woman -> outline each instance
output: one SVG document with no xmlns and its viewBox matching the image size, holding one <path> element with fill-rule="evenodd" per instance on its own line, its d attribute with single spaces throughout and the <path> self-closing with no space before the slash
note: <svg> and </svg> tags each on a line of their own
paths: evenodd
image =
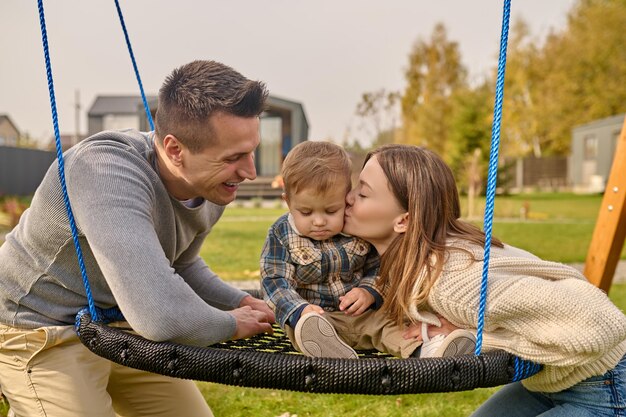
<svg viewBox="0 0 626 417">
<path fill-rule="evenodd" d="M 626 317 L 601 291 L 592 285 L 577 271 L 565 265 L 541 260 L 527 252 L 504 244 L 494 239 L 492 243 L 484 341 L 484 349 L 497 348 L 544 365 L 539 373 L 523 381 L 505 386 L 477 410 L 472 416 L 625 416 L 626 409 Z M 436 154 L 422 148 L 403 145 L 386 145 L 368 154 L 356 188 L 348 194 L 344 231 L 369 241 L 381 255 L 380 286 L 385 300 L 384 308 L 398 323 L 427 321 L 419 312 L 431 310 L 459 328 L 476 328 L 485 235 L 477 228 L 461 220 L 458 193 L 451 170 Z M 413 332 L 419 332 L 419 326 L 413 326 Z"/>
</svg>

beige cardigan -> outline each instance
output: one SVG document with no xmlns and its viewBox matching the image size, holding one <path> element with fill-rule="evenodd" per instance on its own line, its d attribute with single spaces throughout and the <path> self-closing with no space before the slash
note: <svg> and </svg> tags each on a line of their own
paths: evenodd
<svg viewBox="0 0 626 417">
<path fill-rule="evenodd" d="M 491 251 L 483 344 L 485 349 L 501 349 L 528 360 L 543 364 L 543 370 L 522 382 L 531 391 L 556 392 L 566 389 L 587 378 L 603 374 L 614 367 L 626 352 L 626 317 L 608 298 L 606 294 L 588 282 L 582 274 L 567 265 L 541 260 L 527 252 L 506 245 L 504 249 L 493 247 Z M 428 298 L 430 308 L 457 326 L 476 329 L 483 263 L 483 248 L 474 245 L 462 244 L 457 240 L 449 242 L 451 247 L 466 247 L 479 261 L 475 263 L 466 251 L 450 250 L 442 273 L 432 288 Z M 428 321 L 413 304 L 410 314 L 419 321 Z"/>
</svg>

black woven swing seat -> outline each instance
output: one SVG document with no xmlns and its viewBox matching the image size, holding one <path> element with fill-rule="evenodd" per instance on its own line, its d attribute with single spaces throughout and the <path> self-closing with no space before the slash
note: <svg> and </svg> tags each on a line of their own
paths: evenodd
<svg viewBox="0 0 626 417">
<path fill-rule="evenodd" d="M 360 359 L 310 358 L 295 352 L 289 340 L 280 329 L 276 327 L 274 336 L 260 335 L 244 340 L 223 343 L 204 348 L 184 345 L 168 342 L 152 342 L 134 334 L 93 321 L 88 313 L 80 317 L 79 336 L 83 344 L 96 354 L 119 364 L 142 370 L 179 378 L 213 382 L 237 386 L 288 390 L 304 392 L 391 395 L 419 393 L 460 391 L 501 385 L 519 380 L 538 372 L 538 365 L 524 361 L 503 351 L 490 351 L 479 356 L 467 355 L 444 358 L 412 359 L 400 359 L 372 351 L 360 352 Z"/>
</svg>

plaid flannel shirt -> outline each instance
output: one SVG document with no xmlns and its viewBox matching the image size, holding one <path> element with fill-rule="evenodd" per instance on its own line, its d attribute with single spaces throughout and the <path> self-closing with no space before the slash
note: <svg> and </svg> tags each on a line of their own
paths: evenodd
<svg viewBox="0 0 626 417">
<path fill-rule="evenodd" d="M 283 328 L 292 314 L 308 304 L 315 304 L 327 311 L 337 311 L 340 302 L 339 297 L 356 287 L 365 287 L 370 293 L 379 294 L 374 288 L 379 269 L 379 257 L 375 250 L 366 242 L 359 238 L 341 234 L 323 241 L 317 241 L 300 235 L 288 213 L 278 219 L 270 228 L 262 252 L 260 263 L 261 282 L 265 300 L 274 308 L 278 322 Z"/>
</svg>

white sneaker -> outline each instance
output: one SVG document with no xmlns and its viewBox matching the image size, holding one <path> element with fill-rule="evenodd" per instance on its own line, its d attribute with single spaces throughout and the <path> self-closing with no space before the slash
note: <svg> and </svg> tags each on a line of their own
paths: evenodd
<svg viewBox="0 0 626 417">
<path fill-rule="evenodd" d="M 447 335 L 440 334 L 431 338 L 428 337 L 427 328 L 429 324 L 422 322 L 422 331 L 423 345 L 422 343 L 419 358 L 440 357 L 446 357 L 470 354 L 474 352 L 476 344 L 476 338 L 474 334 L 468 330 L 462 329 L 457 329 Z"/>
<path fill-rule="evenodd" d="M 300 348 L 302 353 L 308 356 L 315 357 L 358 359 L 356 351 L 343 341 L 338 335 L 336 331 L 328 320 L 318 313 L 312 312 L 304 315 L 297 321 L 294 331 L 296 342 Z"/>
</svg>

